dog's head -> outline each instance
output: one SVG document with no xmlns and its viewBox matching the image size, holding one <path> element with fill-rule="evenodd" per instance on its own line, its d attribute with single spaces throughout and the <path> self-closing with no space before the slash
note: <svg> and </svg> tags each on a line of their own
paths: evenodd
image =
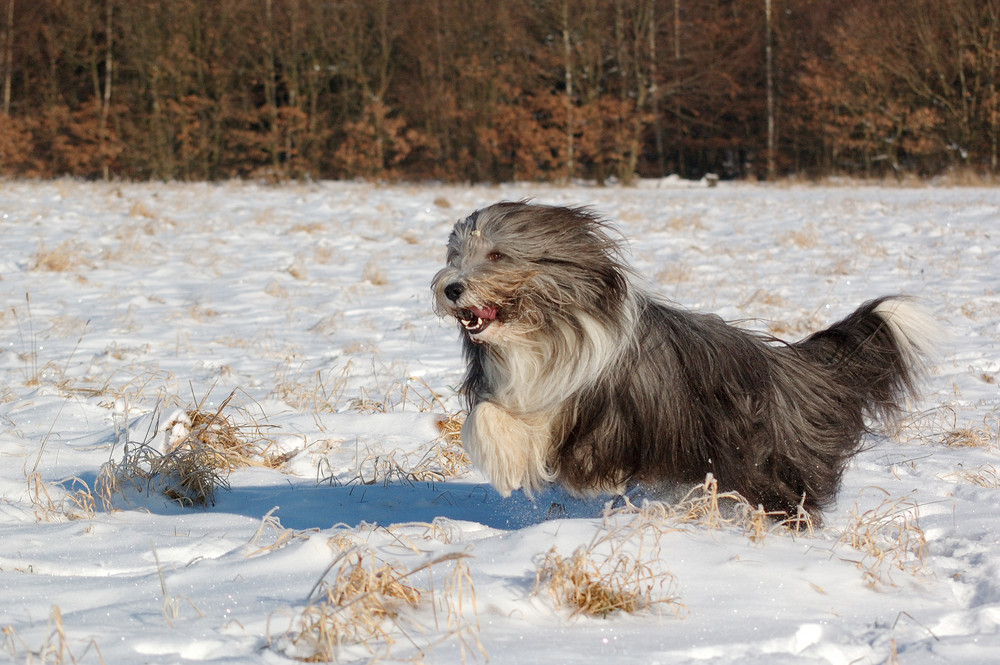
<svg viewBox="0 0 1000 665">
<path fill-rule="evenodd" d="M 457 223 L 448 240 L 446 266 L 434 276 L 432 284 L 437 314 L 457 318 L 468 340 L 478 343 L 500 344 L 528 338 L 534 333 L 541 333 L 558 321 L 572 322 L 581 313 L 601 320 L 616 317 L 626 296 L 628 287 L 627 269 L 620 258 L 619 246 L 608 234 L 607 224 L 590 209 L 536 205 L 523 202 L 502 202 L 479 210 Z"/>
</svg>

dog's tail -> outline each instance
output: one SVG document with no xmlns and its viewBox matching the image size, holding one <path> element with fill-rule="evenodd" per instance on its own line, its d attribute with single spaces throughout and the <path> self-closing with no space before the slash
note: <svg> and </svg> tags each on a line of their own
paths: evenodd
<svg viewBox="0 0 1000 665">
<path fill-rule="evenodd" d="M 931 315 L 906 297 L 889 296 L 867 302 L 843 320 L 796 343 L 794 347 L 814 361 L 833 370 L 836 383 L 844 387 L 859 401 L 863 411 L 875 418 L 891 416 L 899 410 L 906 397 L 915 394 L 929 358 L 942 337 L 940 328 Z"/>
</svg>

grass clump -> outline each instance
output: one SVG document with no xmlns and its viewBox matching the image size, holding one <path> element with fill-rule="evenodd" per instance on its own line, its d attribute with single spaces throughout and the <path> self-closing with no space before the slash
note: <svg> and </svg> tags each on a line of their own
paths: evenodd
<svg viewBox="0 0 1000 665">
<path fill-rule="evenodd" d="M 462 414 L 452 414 L 438 421 L 437 425 L 440 433 L 423 451 L 405 453 L 395 449 L 385 450 L 380 446 L 358 440 L 354 476 L 346 480 L 338 477 L 338 471 L 332 468 L 328 460 L 324 458 L 317 463 L 317 483 L 356 485 L 388 485 L 395 482 L 409 483 L 420 482 L 441 482 L 466 475 L 473 464 L 461 445 L 460 432 L 463 419 Z"/>
<path fill-rule="evenodd" d="M 2 629 L 3 641 L 0 651 L 6 651 L 14 661 L 29 663 L 52 663 L 56 664 L 71 663 L 77 663 L 93 649 L 98 663 L 105 663 L 95 640 L 90 640 L 86 645 L 82 653 L 77 657 L 72 651 L 62 621 L 61 611 L 58 605 L 53 605 L 50 611 L 48 623 L 48 634 L 43 644 L 37 649 L 30 649 L 11 626 L 7 626 Z"/>
<path fill-rule="evenodd" d="M 664 521 L 661 514 L 641 510 L 635 515 L 627 515 L 620 511 L 606 512 L 601 528 L 590 542 L 579 547 L 568 557 L 561 556 L 554 547 L 537 561 L 533 595 L 545 593 L 556 607 L 567 607 L 573 616 L 605 616 L 617 612 L 631 613 L 665 607 L 678 616 L 684 608 L 675 594 L 676 579 L 665 567 L 661 549 L 662 536 L 676 529 Z"/>
<path fill-rule="evenodd" d="M 373 659 L 388 657 L 394 645 L 402 638 L 418 650 L 411 660 L 421 662 L 431 648 L 450 639 L 459 639 L 463 662 L 466 651 L 472 649 L 485 656 L 478 640 L 478 620 L 470 621 L 464 617 L 465 605 L 475 606 L 475 595 L 468 568 L 464 561 L 469 555 L 461 553 L 443 554 L 410 569 L 380 559 L 364 546 L 355 546 L 342 553 L 333 563 L 309 595 L 309 602 L 293 620 L 288 630 L 274 645 L 288 657 L 305 662 L 340 662 L 364 654 Z M 434 588 L 431 570 L 448 563 L 452 564 L 439 592 Z M 421 621 L 421 609 L 431 609 L 433 622 Z M 414 580 L 423 572 L 428 572 L 426 585 Z M 418 644 L 417 633 L 425 636 L 425 644 Z M 428 635 L 435 635 L 432 641 L 426 641 Z"/>
<path fill-rule="evenodd" d="M 605 617 L 616 611 L 632 613 L 663 603 L 676 605 L 677 598 L 669 594 L 659 595 L 664 588 L 671 589 L 675 584 L 673 576 L 668 573 L 657 573 L 649 561 L 641 561 L 622 551 L 603 557 L 597 557 L 592 547 L 580 547 L 568 557 L 563 557 L 553 548 L 543 556 L 536 569 L 534 594 L 545 590 L 556 607 L 569 607 L 573 616 L 581 615 Z"/>
<path fill-rule="evenodd" d="M 989 489 L 996 489 L 1000 488 L 1000 470 L 995 466 L 991 464 L 985 464 L 973 469 L 967 469 L 963 468 L 952 473 L 948 474 L 942 477 L 957 479 L 970 484 Z"/>
<path fill-rule="evenodd" d="M 231 405 L 237 391 L 233 391 L 215 411 L 204 410 L 204 399 L 197 407 L 173 413 L 149 439 L 135 446 L 126 440 L 124 458 L 119 462 L 110 462 L 102 468 L 98 481 L 100 495 L 110 497 L 130 487 L 148 492 L 155 490 L 185 506 L 209 506 L 215 503 L 215 491 L 219 488 L 228 489 L 228 475 L 232 470 L 248 467 L 279 468 L 287 458 L 278 452 L 274 441 L 264 434 L 265 427 L 258 423 L 244 408 Z M 230 411 L 248 418 L 247 422 L 240 422 Z"/>
<path fill-rule="evenodd" d="M 301 411 L 312 411 L 320 413 L 335 413 L 342 400 L 350 375 L 352 364 L 349 360 L 340 370 L 331 369 L 326 372 L 317 371 L 307 376 L 291 371 L 286 367 L 280 368 L 273 388 L 267 397 L 281 400 L 295 409 Z"/>
<path fill-rule="evenodd" d="M 56 484 L 60 494 L 58 499 L 54 500 L 41 476 L 37 471 L 27 475 L 29 497 L 35 509 L 36 519 L 41 522 L 57 522 L 63 519 L 76 520 L 93 518 L 96 513 L 99 500 L 81 478 L 73 477 Z"/>
<path fill-rule="evenodd" d="M 910 440 L 922 443 L 940 443 L 951 448 L 980 448 L 989 450 L 1000 449 L 1000 410 L 994 409 L 984 415 L 980 422 L 971 422 L 964 426 L 958 424 L 958 415 L 953 408 L 945 406 L 915 414 L 901 425 L 899 434 L 905 436 Z"/>
<path fill-rule="evenodd" d="M 847 525 L 840 531 L 838 543 L 847 545 L 862 555 L 859 559 L 851 559 L 863 572 L 866 585 L 875 590 L 880 590 L 886 586 L 896 586 L 893 580 L 893 573 L 897 571 L 919 576 L 924 569 L 927 550 L 926 537 L 919 524 L 919 506 L 914 500 L 905 497 L 900 499 L 885 498 L 878 506 L 862 512 L 856 504 L 852 509 Z"/>
<path fill-rule="evenodd" d="M 766 511 L 761 505 L 754 506 L 736 491 L 719 492 L 718 481 L 709 473 L 704 482 L 691 488 L 676 500 L 644 502 L 639 508 L 626 499 L 625 505 L 610 512 L 624 514 L 637 513 L 641 519 L 672 526 L 676 528 L 691 526 L 704 527 L 712 529 L 727 528 L 741 530 L 754 542 L 761 542 L 770 532 L 781 531 L 795 534 L 804 533 L 812 536 L 815 526 L 813 516 L 807 512 L 801 504 L 793 516 L 783 512 Z"/>
</svg>

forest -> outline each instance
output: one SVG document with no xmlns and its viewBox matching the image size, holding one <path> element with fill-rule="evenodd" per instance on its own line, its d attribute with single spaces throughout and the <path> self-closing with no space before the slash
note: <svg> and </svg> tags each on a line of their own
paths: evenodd
<svg viewBox="0 0 1000 665">
<path fill-rule="evenodd" d="M 565 181 L 623 182 L 666 176 L 765 179 L 843 175 L 877 178 L 967 173 L 995 176 L 1000 168 L 1000 0 L 412 0 L 0 0 L 0 176 L 146 180 L 295 179 L 438 180 L 454 182 Z"/>
</svg>

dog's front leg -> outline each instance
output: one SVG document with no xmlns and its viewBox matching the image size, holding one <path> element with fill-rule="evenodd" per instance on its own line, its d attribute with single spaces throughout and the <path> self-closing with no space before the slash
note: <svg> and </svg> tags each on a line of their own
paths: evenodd
<svg viewBox="0 0 1000 665">
<path fill-rule="evenodd" d="M 550 444 L 550 418 L 543 414 L 516 415 L 493 402 L 486 401 L 478 404 L 472 411 L 463 426 L 461 432 L 463 446 L 473 462 L 487 477 L 496 490 L 505 498 L 517 489 L 522 489 L 530 496 L 533 491 L 540 489 L 553 478 L 547 467 Z"/>
</svg>

